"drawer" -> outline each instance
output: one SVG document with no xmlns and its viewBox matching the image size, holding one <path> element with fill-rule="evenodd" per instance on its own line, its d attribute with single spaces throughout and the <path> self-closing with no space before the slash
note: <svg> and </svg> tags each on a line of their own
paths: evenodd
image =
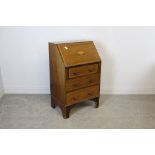
<svg viewBox="0 0 155 155">
<path fill-rule="evenodd" d="M 69 105 L 80 102 L 86 100 L 94 98 L 99 96 L 99 85 L 95 85 L 97 86 L 86 87 L 88 88 L 81 89 L 68 93 L 67 94 L 67 99 L 66 97 L 67 101 L 67 105 Z"/>
<path fill-rule="evenodd" d="M 66 90 L 67 92 L 70 91 L 81 88 L 84 88 L 85 87 L 94 85 L 99 84 L 100 80 L 100 75 L 97 73 L 95 74 L 85 76 L 72 79 L 67 80 L 66 83 Z"/>
<path fill-rule="evenodd" d="M 95 73 L 97 73 L 98 69 L 98 64 L 93 64 L 89 65 L 86 65 L 77 67 L 69 68 L 69 78 L 80 77 L 78 76 L 83 76 Z"/>
</svg>

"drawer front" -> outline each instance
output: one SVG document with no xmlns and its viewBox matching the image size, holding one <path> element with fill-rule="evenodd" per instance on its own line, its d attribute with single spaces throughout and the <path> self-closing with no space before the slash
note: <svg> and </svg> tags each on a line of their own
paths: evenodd
<svg viewBox="0 0 155 155">
<path fill-rule="evenodd" d="M 71 92 L 67 94 L 67 105 L 69 105 L 80 102 L 85 100 L 94 98 L 99 96 L 99 85 L 95 85 L 97 86 L 93 86 L 78 90 Z"/>
<path fill-rule="evenodd" d="M 70 91 L 81 88 L 84 88 L 85 87 L 94 85 L 99 84 L 100 80 L 100 76 L 97 72 L 97 74 L 88 75 L 83 77 L 76 78 L 67 80 L 66 83 L 66 90 L 67 92 Z"/>
<path fill-rule="evenodd" d="M 92 65 L 87 65 L 76 67 L 70 68 L 69 71 L 69 78 L 80 77 L 78 76 L 83 76 L 95 73 L 97 73 L 98 69 L 98 64 L 90 64 Z"/>
</svg>

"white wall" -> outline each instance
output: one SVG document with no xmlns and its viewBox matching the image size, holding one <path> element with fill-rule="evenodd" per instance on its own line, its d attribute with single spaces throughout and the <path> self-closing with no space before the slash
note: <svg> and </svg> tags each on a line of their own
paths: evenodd
<svg viewBox="0 0 155 155">
<path fill-rule="evenodd" d="M 102 85 L 101 87 L 102 93 L 123 94 L 155 94 L 155 27 L 0 27 L 0 52 L 2 71 L 4 86 L 6 93 L 49 93 L 49 79 L 48 42 L 63 41 L 70 41 L 93 40 L 95 43 L 102 60 Z"/>
<path fill-rule="evenodd" d="M 2 80 L 1 71 L 1 67 L 0 70 L 0 99 L 2 97 L 4 93 Z"/>
</svg>

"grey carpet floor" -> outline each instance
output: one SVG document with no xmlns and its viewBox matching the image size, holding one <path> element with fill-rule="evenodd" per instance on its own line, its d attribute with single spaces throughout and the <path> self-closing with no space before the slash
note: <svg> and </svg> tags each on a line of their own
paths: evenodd
<svg viewBox="0 0 155 155">
<path fill-rule="evenodd" d="M 71 110 L 69 119 L 63 119 L 60 109 L 57 107 L 56 109 L 52 109 L 50 105 L 50 95 L 4 95 L 0 101 L 0 129 L 22 129 L 26 128 L 33 129 L 39 129 L 44 128 L 42 129 L 53 128 L 65 128 L 63 129 L 69 128 L 73 129 L 76 128 L 87 129 L 91 128 L 91 129 L 95 128 L 100 129 L 104 128 L 111 129 L 123 129 L 123 128 L 127 129 L 129 128 L 134 129 L 139 128 L 137 129 L 146 128 L 155 128 L 155 95 L 102 95 L 100 99 L 100 107 L 97 109 L 94 108 L 94 102 L 84 102 L 76 106 Z"/>
</svg>

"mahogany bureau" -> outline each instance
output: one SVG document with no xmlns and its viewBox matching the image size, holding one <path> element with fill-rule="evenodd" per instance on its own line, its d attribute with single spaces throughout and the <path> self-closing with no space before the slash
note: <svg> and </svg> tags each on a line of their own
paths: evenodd
<svg viewBox="0 0 155 155">
<path fill-rule="evenodd" d="M 73 105 L 83 101 L 90 100 L 95 101 L 95 105 L 96 109 L 99 105 L 100 87 L 101 60 L 95 47 L 94 43 L 91 41 L 87 41 L 85 42 L 62 43 L 59 44 L 49 43 L 49 51 L 50 73 L 50 79 L 51 101 L 51 105 L 54 109 L 56 105 L 59 105 L 62 111 L 63 117 L 65 118 L 69 118 L 69 112 L 72 106 Z"/>
</svg>

